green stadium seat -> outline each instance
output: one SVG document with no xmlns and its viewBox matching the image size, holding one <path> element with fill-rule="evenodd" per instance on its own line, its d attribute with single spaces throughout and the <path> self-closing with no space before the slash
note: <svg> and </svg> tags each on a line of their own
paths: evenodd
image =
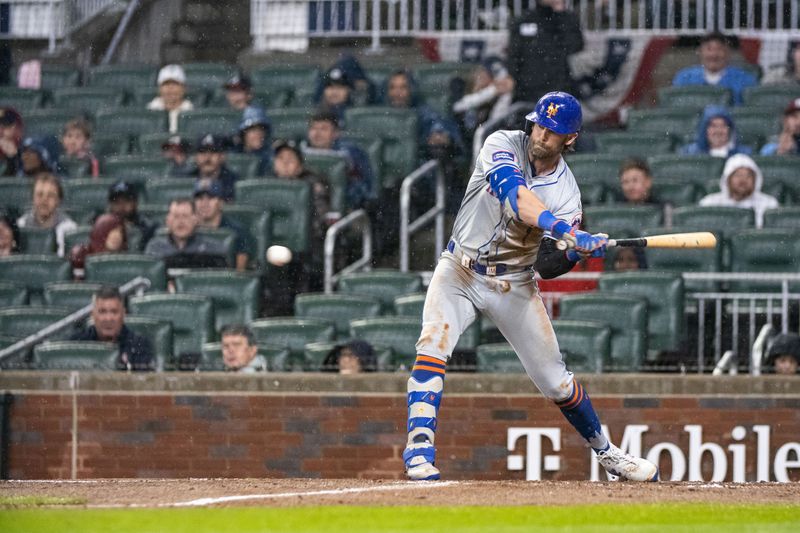
<svg viewBox="0 0 800 533">
<path fill-rule="evenodd" d="M 251 322 L 249 325 L 255 336 L 259 345 L 266 344 L 285 346 L 290 350 L 290 356 L 284 367 L 284 370 L 303 370 L 309 366 L 305 359 L 305 345 L 316 342 L 329 342 L 335 339 L 335 326 L 333 322 L 319 319 L 305 318 L 280 317 L 261 319 Z"/>
<path fill-rule="evenodd" d="M 142 109 L 120 108 L 99 111 L 95 117 L 96 131 L 106 134 L 124 134 L 133 137 L 148 133 L 167 131 L 167 114 L 162 111 L 153 111 Z"/>
<path fill-rule="evenodd" d="M 608 234 L 611 238 L 628 237 L 638 236 L 643 228 L 660 225 L 662 220 L 662 209 L 657 206 L 639 206 L 615 205 L 613 206 L 595 206 L 584 208 L 584 223 L 588 231 L 595 233 L 600 232 Z"/>
<path fill-rule="evenodd" d="M 156 178 L 150 179 L 146 182 L 145 189 L 147 198 L 162 203 L 168 204 L 173 200 L 179 198 L 192 198 L 194 187 L 194 180 L 190 178 L 183 177 L 179 178 Z"/>
<path fill-rule="evenodd" d="M 604 371 L 638 372 L 645 357 L 647 346 L 647 302 L 645 298 L 603 293 L 593 294 L 571 295 L 563 297 L 560 303 L 560 318 L 578 321 L 602 321 L 611 328 L 611 353 L 608 365 L 604 366 Z"/>
<path fill-rule="evenodd" d="M 166 269 L 163 261 L 148 255 L 140 254 L 104 253 L 88 256 L 85 263 L 85 281 L 107 283 L 121 286 L 138 276 L 142 276 L 150 280 L 151 286 L 149 290 L 157 291 L 166 289 Z"/>
<path fill-rule="evenodd" d="M 212 90 L 221 86 L 237 71 L 237 66 L 225 63 L 199 62 L 191 62 L 182 64 L 186 77 L 186 83 L 187 87 L 196 87 L 208 90 Z"/>
<path fill-rule="evenodd" d="M 394 365 L 404 364 L 408 367 L 412 366 L 416 356 L 416 343 L 419 338 L 421 326 L 420 319 L 415 317 L 380 317 L 376 318 L 361 319 L 352 321 L 350 327 L 352 337 L 364 340 L 374 345 L 380 345 L 390 348 L 394 355 Z"/>
<path fill-rule="evenodd" d="M 88 113 L 93 115 L 102 109 L 118 108 L 124 104 L 125 94 L 116 89 L 108 87 L 66 87 L 53 91 L 52 97 L 53 106 L 57 108 L 74 110 L 83 113 Z"/>
<path fill-rule="evenodd" d="M 697 273 L 710 273 L 722 271 L 722 243 L 719 234 L 716 247 L 711 249 L 684 249 L 650 248 L 645 249 L 648 266 L 650 270 L 678 273 L 688 272 Z M 692 232 L 697 231 L 707 231 L 696 227 L 674 226 L 670 228 L 647 228 L 642 231 L 643 236 Z M 685 282 L 685 290 L 690 291 L 718 291 L 718 283 L 711 281 L 698 281 L 690 280 Z"/>
<path fill-rule="evenodd" d="M 455 78 L 460 78 L 465 81 L 474 67 L 474 64 L 457 62 L 436 62 L 416 65 L 413 70 L 413 74 L 420 92 L 423 96 L 447 94 L 450 92 L 451 81 Z"/>
<path fill-rule="evenodd" d="M 203 343 L 210 342 L 215 339 L 214 328 L 214 314 L 213 303 L 210 298 L 201 295 L 191 294 L 177 294 L 157 293 L 131 297 L 128 303 L 131 316 L 143 316 L 171 322 L 173 331 L 173 351 L 174 357 L 173 366 L 177 366 L 177 360 L 181 354 L 200 354 Z"/>
<path fill-rule="evenodd" d="M 20 306 L 27 305 L 29 300 L 28 290 L 26 286 L 22 284 L 10 281 L 0 281 L 0 307 Z"/>
<path fill-rule="evenodd" d="M 93 222 L 102 211 L 95 208 L 84 208 L 80 206 L 74 206 L 62 204 L 61 210 L 80 226 L 87 226 L 92 224 Z"/>
<path fill-rule="evenodd" d="M 50 108 L 46 109 L 37 109 L 27 112 L 24 116 L 25 131 L 27 136 L 42 137 L 51 135 L 56 136 L 60 136 L 66 123 L 71 120 L 81 116 L 81 112 L 76 112 L 74 108 Z"/>
<path fill-rule="evenodd" d="M 258 271 L 263 273 L 267 270 L 266 255 L 266 251 L 272 243 L 272 232 L 271 215 L 270 211 L 264 209 L 256 206 L 244 204 L 230 204 L 225 206 L 224 211 L 225 215 L 239 222 L 244 228 L 249 229 L 250 233 L 254 240 L 254 256 L 253 260 Z"/>
<path fill-rule="evenodd" d="M 304 351 L 304 356 L 310 371 L 337 371 L 337 367 L 325 367 L 324 364 L 327 357 L 333 350 L 345 343 L 327 342 L 320 342 L 307 344 Z M 377 361 L 377 371 L 384 372 L 391 372 L 397 369 L 393 361 L 393 351 L 388 347 L 372 345 Z"/>
<path fill-rule="evenodd" d="M 768 229 L 754 230 L 750 229 L 737 232 L 730 236 L 731 262 L 731 272 L 796 273 L 800 270 L 800 236 L 795 230 L 787 229 Z M 774 292 L 782 290 L 780 282 L 762 283 L 752 281 L 730 282 L 729 287 L 730 291 L 739 292 L 768 291 Z M 800 288 L 800 284 L 796 283 L 790 284 L 790 291 L 795 292 Z"/>
<path fill-rule="evenodd" d="M 597 151 L 602 154 L 615 155 L 623 157 L 631 157 L 646 158 L 654 154 L 669 154 L 672 150 L 672 142 L 663 136 L 647 135 L 634 132 L 613 132 L 609 133 L 596 134 L 595 138 L 597 145 Z"/>
<path fill-rule="evenodd" d="M 85 341 L 48 341 L 34 347 L 32 364 L 34 368 L 41 370 L 82 370 L 112 371 L 117 369 L 117 363 L 119 355 L 117 345 L 112 343 Z"/>
<path fill-rule="evenodd" d="M 26 286 L 29 293 L 29 298 L 32 304 L 40 304 L 43 300 L 42 292 L 45 284 L 55 281 L 69 281 L 72 277 L 72 268 L 68 261 L 54 255 L 13 255 L 0 258 L 0 279 L 13 281 Z"/>
<path fill-rule="evenodd" d="M 138 213 L 150 220 L 154 221 L 161 225 L 165 223 L 165 219 L 169 208 L 169 203 L 140 203 L 138 206 Z"/>
<path fill-rule="evenodd" d="M 31 357 L 30 350 L 21 350 L 0 362 L 0 369 L 5 370 L 30 370 L 30 359 Z M 9 347 L 22 339 L 18 336 L 4 335 L 0 335 L 0 349 L 4 349 Z"/>
<path fill-rule="evenodd" d="M 56 238 L 54 230 L 51 228 L 19 227 L 20 237 L 20 241 L 19 245 L 21 253 L 30 254 L 54 254 L 56 250 Z"/>
<path fill-rule="evenodd" d="M 156 87 L 156 78 L 158 69 L 152 66 L 128 64 L 117 64 L 113 65 L 107 65 L 92 67 L 89 74 L 89 85 L 96 86 L 109 87 L 127 91 L 137 87 Z"/>
<path fill-rule="evenodd" d="M 21 338 L 31 335 L 64 318 L 70 314 L 70 309 L 50 307 L 9 307 L 0 309 L 0 334 Z M 68 338 L 72 332 L 71 328 L 67 328 L 49 338 L 58 340 Z"/>
<path fill-rule="evenodd" d="M 52 64 L 41 64 L 41 88 L 50 91 L 55 91 L 61 88 L 74 87 L 78 85 L 80 80 L 80 71 L 73 66 Z"/>
<path fill-rule="evenodd" d="M 355 294 L 373 297 L 380 300 L 384 314 L 392 312 L 394 308 L 394 301 L 397 297 L 420 292 L 422 288 L 422 280 L 418 274 L 409 272 L 405 273 L 393 270 L 373 270 L 375 271 L 348 274 L 339 278 L 338 291 L 342 293 Z"/>
<path fill-rule="evenodd" d="M 664 87 L 658 90 L 658 99 L 659 107 L 666 108 L 674 108 L 693 109 L 701 112 L 707 105 L 717 105 L 726 106 L 730 105 L 731 98 L 731 94 L 730 90 L 724 87 L 708 85 L 693 85 L 689 86 L 676 86 Z"/>
<path fill-rule="evenodd" d="M 774 134 L 780 133 L 781 129 L 781 122 L 779 113 L 772 115 L 765 115 L 765 111 L 763 107 L 737 107 L 732 109 L 731 113 L 736 129 L 737 137 L 740 143 L 751 146 L 754 150 L 766 142 L 767 139 Z"/>
<path fill-rule="evenodd" d="M 227 108 L 218 108 L 214 109 L 209 108 L 205 109 L 197 109 L 181 113 L 178 120 L 178 126 L 180 133 L 192 141 L 201 136 L 211 133 L 222 135 L 229 135 L 238 131 L 238 127 L 241 120 L 241 112 Z"/>
<path fill-rule="evenodd" d="M 628 117 L 628 132 L 658 134 L 669 137 L 674 142 L 679 142 L 687 132 L 695 132 L 699 116 L 697 109 L 675 108 L 655 108 L 651 109 L 631 110 Z"/>
<path fill-rule="evenodd" d="M 799 191 L 798 181 L 800 181 L 800 163 L 795 157 L 765 156 L 754 156 L 754 160 L 762 172 L 765 182 L 778 180 Z"/>
<path fill-rule="evenodd" d="M 128 135 L 122 134 L 117 134 L 95 133 L 92 138 L 92 149 L 94 154 L 99 158 L 105 158 L 109 156 L 116 156 L 129 154 L 131 150 L 131 140 Z"/>
<path fill-rule="evenodd" d="M 64 180 L 63 184 L 64 192 L 64 203 L 66 207 L 75 208 L 79 208 L 83 210 L 104 211 L 108 204 L 108 192 L 110 188 L 117 180 L 113 178 L 85 178 L 81 179 L 72 179 Z"/>
<path fill-rule="evenodd" d="M 41 90 L 24 89 L 8 86 L 4 86 L 0 88 L 0 105 L 12 107 L 25 116 L 27 112 L 42 107 L 44 99 L 44 94 Z"/>
<path fill-rule="evenodd" d="M 214 305 L 215 325 L 217 332 L 225 325 L 235 323 L 247 323 L 257 318 L 261 293 L 260 279 L 252 274 L 227 270 L 196 270 L 176 277 L 175 282 L 178 293 L 185 293 L 205 295 L 212 299 Z"/>
<path fill-rule="evenodd" d="M 297 108 L 293 107 L 291 108 L 286 108 L 270 110 L 269 115 L 272 125 L 272 139 L 279 139 L 299 141 L 306 138 L 309 120 L 313 112 L 311 109 L 305 107 Z"/>
<path fill-rule="evenodd" d="M 161 154 L 162 146 L 173 134 L 165 131 L 149 133 L 139 135 L 135 144 L 141 154 L 153 157 Z M 194 138 L 190 141 L 194 142 Z"/>
<path fill-rule="evenodd" d="M 272 244 L 277 244 L 285 246 L 296 252 L 304 252 L 308 250 L 310 243 L 310 219 L 312 207 L 310 185 L 306 182 L 297 180 L 263 179 L 250 179 L 236 182 L 236 197 L 240 199 L 238 203 L 254 205 L 270 211 L 272 222 Z"/>
<path fill-rule="evenodd" d="M 337 337 L 346 338 L 350 330 L 350 321 L 363 318 L 373 318 L 380 315 L 381 307 L 380 301 L 370 297 L 337 293 L 331 294 L 311 293 L 297 295 L 294 302 L 294 313 L 297 318 L 316 318 L 333 322 L 336 326 Z"/>
<path fill-rule="evenodd" d="M 585 181 L 580 183 L 579 187 L 581 195 L 581 201 L 583 205 L 599 205 L 605 203 L 609 198 L 613 198 L 614 193 L 602 183 L 598 182 L 591 182 Z"/>
<path fill-rule="evenodd" d="M 669 204 L 675 207 L 696 205 L 705 192 L 699 184 L 682 180 L 658 179 L 653 181 L 652 192 L 653 196 L 661 202 Z"/>
<path fill-rule="evenodd" d="M 600 279 L 599 286 L 601 292 L 644 297 L 648 302 L 648 349 L 660 351 L 678 351 L 682 345 L 684 338 L 684 284 L 680 274 L 664 272 L 642 271 L 638 272 L 625 272 L 604 274 Z"/>
<path fill-rule="evenodd" d="M 74 246 L 80 244 L 85 244 L 89 242 L 89 238 L 92 228 L 90 225 L 80 225 L 75 228 L 66 232 L 64 238 L 65 246 L 65 250 L 71 251 Z"/>
<path fill-rule="evenodd" d="M 27 210 L 32 200 L 32 181 L 28 178 L 13 178 L 9 177 L 0 180 L 0 206 L 3 210 L 10 211 L 15 211 L 20 215 Z"/>
<path fill-rule="evenodd" d="M 87 173 L 88 167 L 86 159 L 68 157 L 70 156 L 61 155 L 58 160 L 58 166 L 61 170 L 62 175 L 71 179 L 78 179 L 85 178 Z"/>
<path fill-rule="evenodd" d="M 129 315 L 125 317 L 125 325 L 130 329 L 136 333 L 143 336 L 149 340 L 153 349 L 155 361 L 154 370 L 159 371 L 170 369 L 173 364 L 174 359 L 173 352 L 173 327 L 171 321 L 160 318 Z"/>
<path fill-rule="evenodd" d="M 523 374 L 526 372 L 514 349 L 507 343 L 494 343 L 492 344 L 485 344 L 478 346 L 476 351 L 477 369 L 478 373 L 504 373 Z"/>
<path fill-rule="evenodd" d="M 648 158 L 649 165 L 656 182 L 661 179 L 672 179 L 693 182 L 704 186 L 707 180 L 720 179 L 725 159 L 706 156 L 664 155 L 659 155 Z"/>
<path fill-rule="evenodd" d="M 106 158 L 102 165 L 103 173 L 116 179 L 124 179 L 137 182 L 143 182 L 149 179 L 166 176 L 169 167 L 167 163 L 161 156 L 142 156 L 130 155 L 128 156 L 118 156 Z"/>
<path fill-rule="evenodd" d="M 413 110 L 371 106 L 362 108 L 352 108 L 347 110 L 345 116 L 348 131 L 357 131 L 364 135 L 370 135 L 383 141 L 382 167 L 381 179 L 383 188 L 392 188 L 400 180 L 412 172 L 418 165 L 418 132 L 417 115 Z"/>
<path fill-rule="evenodd" d="M 563 358 L 569 370 L 578 373 L 602 373 L 604 367 L 610 360 L 610 349 L 611 329 L 603 322 L 594 321 L 553 320 L 552 324 L 554 329 Z"/>
<path fill-rule="evenodd" d="M 383 170 L 383 163 L 382 159 L 383 149 L 383 139 L 369 135 L 364 135 L 359 132 L 351 131 L 346 131 L 342 133 L 342 139 L 357 145 L 360 148 L 365 151 L 369 159 L 370 164 L 377 180 L 380 182 Z"/>
<path fill-rule="evenodd" d="M 309 150 L 304 153 L 304 166 L 312 170 L 326 178 L 330 187 L 330 205 L 332 211 L 345 212 L 345 195 L 348 182 L 347 169 L 347 160 L 345 156 L 339 152 L 331 151 Z"/>
<path fill-rule="evenodd" d="M 274 90 L 265 88 L 259 86 L 252 89 L 253 101 L 256 105 L 260 105 L 263 108 L 268 110 L 279 109 L 292 105 L 292 95 L 290 90 L 282 90 L 278 89 Z M 219 89 L 214 94 L 211 101 L 216 105 L 222 105 L 225 101 L 224 89 Z M 304 100 L 301 97 L 301 102 Z"/>
<path fill-rule="evenodd" d="M 753 108 L 761 108 L 766 115 L 773 114 L 778 117 L 791 100 L 800 97 L 800 92 L 796 84 L 787 84 L 785 85 L 759 85 L 745 89 L 744 96 L 744 102 L 745 106 Z"/>
<path fill-rule="evenodd" d="M 45 285 L 43 291 L 44 301 L 45 305 L 65 308 L 74 311 L 82 308 L 92 303 L 93 294 L 102 287 L 102 284 L 85 282 L 53 282 Z"/>
<path fill-rule="evenodd" d="M 625 157 L 619 154 L 606 154 L 590 153 L 588 154 L 572 154 L 567 157 L 567 162 L 578 183 L 582 188 L 585 183 L 597 184 L 595 183 L 601 183 L 608 187 L 612 188 L 618 186 L 620 166 Z"/>
<path fill-rule="evenodd" d="M 730 232 L 753 227 L 755 223 L 755 215 L 753 210 L 726 206 L 688 206 L 677 208 L 673 211 L 672 218 L 673 225 L 678 226 L 701 228 L 706 228 L 702 231 L 720 232 L 725 238 Z"/>
<path fill-rule="evenodd" d="M 226 155 L 225 165 L 242 178 L 252 178 L 257 177 L 257 168 L 260 162 L 260 158 L 248 153 L 240 153 L 228 152 Z"/>
<path fill-rule="evenodd" d="M 419 293 L 395 298 L 393 306 L 396 315 L 416 318 L 419 322 L 419 327 L 421 330 L 423 312 L 426 295 L 426 293 Z M 481 342 L 481 317 L 479 316 L 459 337 L 458 343 L 454 348 L 455 351 L 474 351 Z"/>
<path fill-rule="evenodd" d="M 256 96 L 263 98 L 263 92 L 268 96 L 270 102 L 265 102 L 268 108 L 275 108 L 279 106 L 284 106 L 293 99 L 297 88 L 307 87 L 315 89 L 320 74 L 318 66 L 310 65 L 273 65 L 257 68 L 252 73 L 252 82 L 257 91 Z M 300 99 L 300 106 L 306 103 Z M 291 105 L 298 105 L 296 102 Z"/>
<path fill-rule="evenodd" d="M 771 229 L 791 229 L 800 230 L 800 207 L 794 206 L 792 207 L 785 207 L 767 210 L 764 214 L 764 228 Z"/>
</svg>

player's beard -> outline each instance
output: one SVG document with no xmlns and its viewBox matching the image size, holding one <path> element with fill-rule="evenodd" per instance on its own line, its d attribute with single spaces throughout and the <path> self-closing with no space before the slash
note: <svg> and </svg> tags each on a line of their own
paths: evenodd
<svg viewBox="0 0 800 533">
<path fill-rule="evenodd" d="M 541 143 L 536 143 L 534 142 L 531 147 L 531 154 L 535 160 L 544 160 L 552 158 L 558 155 L 561 152 L 550 148 L 546 145 Z"/>
</svg>

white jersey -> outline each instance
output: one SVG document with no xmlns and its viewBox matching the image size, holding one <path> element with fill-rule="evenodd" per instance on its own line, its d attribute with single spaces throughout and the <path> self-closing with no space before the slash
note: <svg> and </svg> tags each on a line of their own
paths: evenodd
<svg viewBox="0 0 800 533">
<path fill-rule="evenodd" d="M 512 211 L 502 205 L 492 191 L 487 180 L 487 175 L 501 166 L 513 166 L 521 171 L 528 187 L 558 219 L 563 219 L 573 226 L 580 224 L 582 211 L 580 192 L 573 175 L 563 158 L 560 158 L 555 170 L 548 174 L 537 176 L 527 157 L 529 137 L 522 131 L 510 131 L 502 130 L 489 135 L 481 150 L 454 225 L 452 238 L 466 255 L 483 265 L 500 263 L 510 266 L 528 267 L 534 265 L 541 239 L 546 233 L 542 229 L 530 226 L 516 219 Z"/>
</svg>

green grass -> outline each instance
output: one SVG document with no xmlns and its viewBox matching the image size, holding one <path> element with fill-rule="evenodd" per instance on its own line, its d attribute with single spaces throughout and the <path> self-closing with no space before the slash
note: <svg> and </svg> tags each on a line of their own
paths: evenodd
<svg viewBox="0 0 800 533">
<path fill-rule="evenodd" d="M 85 504 L 87 500 L 85 498 L 71 497 L 26 496 L 7 496 L 9 497 L 0 496 L 0 509 L 7 508 L 22 508 L 48 506 L 75 505 L 80 505 Z"/>
<path fill-rule="evenodd" d="M 350 533 L 361 531 L 373 533 L 406 533 L 439 531 L 481 533 L 489 531 L 501 533 L 534 531 L 547 533 L 588 532 L 718 532 L 724 528 L 724 533 L 779 533 L 800 531 L 800 506 L 778 505 L 759 505 L 668 504 L 664 505 L 611 505 L 540 507 L 357 507 L 350 506 L 269 508 L 130 509 L 29 509 L 0 511 L 0 532 L 51 533 L 63 531 L 87 533 L 184 533 L 316 532 L 320 531 Z"/>
</svg>

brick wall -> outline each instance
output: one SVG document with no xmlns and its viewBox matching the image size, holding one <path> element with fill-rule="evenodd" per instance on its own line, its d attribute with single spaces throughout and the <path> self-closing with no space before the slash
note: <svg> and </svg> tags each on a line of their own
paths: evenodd
<svg viewBox="0 0 800 533">
<path fill-rule="evenodd" d="M 77 414 L 76 478 L 123 477 L 348 477 L 401 478 L 405 417 L 405 395 L 393 392 L 384 394 L 334 393 L 309 394 L 255 393 L 78 392 L 16 392 L 11 411 L 9 469 L 11 478 L 71 478 L 73 413 Z M 438 464 L 449 479 L 524 479 L 525 472 L 507 470 L 507 434 L 510 427 L 559 427 L 562 435 L 561 450 L 555 453 L 547 442 L 541 453 L 561 455 L 559 472 L 543 472 L 544 479 L 587 479 L 590 463 L 588 450 L 554 406 L 538 396 L 493 394 L 445 394 L 437 437 Z M 726 449 L 732 442 L 731 430 L 741 424 L 748 432 L 735 443 L 746 445 L 747 478 L 755 480 L 756 438 L 752 425 L 771 425 L 770 459 L 784 443 L 800 440 L 800 397 L 746 396 L 678 396 L 644 397 L 598 396 L 592 401 L 617 442 L 627 424 L 646 424 L 650 427 L 643 437 L 643 450 L 666 440 L 687 451 L 689 439 L 685 424 L 702 424 L 704 442 L 714 442 Z M 711 475 L 710 453 L 703 454 L 703 473 L 707 480 Z M 662 476 L 668 477 L 672 468 L 666 455 L 661 462 Z M 525 439 L 518 442 L 514 453 L 525 453 Z M 797 467 L 790 472 L 793 480 L 800 479 Z"/>
</svg>

